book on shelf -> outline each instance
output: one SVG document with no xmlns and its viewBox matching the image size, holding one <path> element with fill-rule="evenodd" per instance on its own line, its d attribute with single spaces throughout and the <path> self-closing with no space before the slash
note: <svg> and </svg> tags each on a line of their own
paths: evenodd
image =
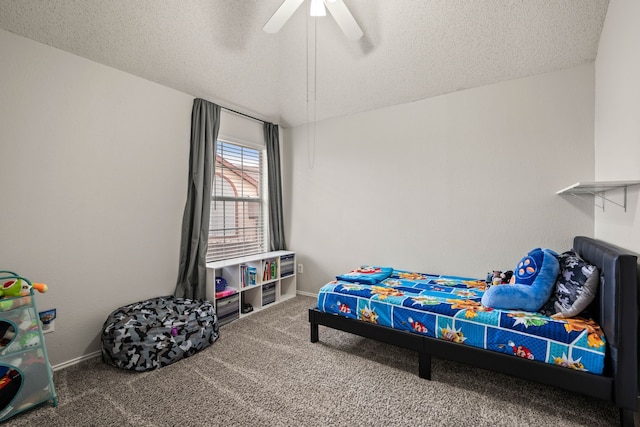
<svg viewBox="0 0 640 427">
<path fill-rule="evenodd" d="M 248 270 L 248 282 L 249 286 L 257 285 L 256 284 L 257 273 L 255 267 L 249 267 Z"/>
<path fill-rule="evenodd" d="M 269 260 L 265 260 L 264 264 L 262 280 L 264 282 L 276 279 L 277 277 L 277 261 L 274 259 L 267 259 Z"/>
<path fill-rule="evenodd" d="M 241 287 L 245 287 L 252 286 L 256 285 L 257 275 L 257 271 L 255 267 L 249 266 L 245 264 L 240 264 L 240 277 Z"/>
</svg>

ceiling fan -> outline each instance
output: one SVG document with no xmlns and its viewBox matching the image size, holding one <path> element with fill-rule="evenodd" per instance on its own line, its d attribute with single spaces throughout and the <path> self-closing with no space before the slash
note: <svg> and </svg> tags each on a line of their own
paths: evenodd
<svg viewBox="0 0 640 427">
<path fill-rule="evenodd" d="M 349 10 L 343 0 L 310 0 L 310 16 L 326 16 L 325 5 L 347 38 L 351 40 L 358 40 L 363 36 L 363 32 L 357 23 Z M 305 0 L 284 0 L 280 7 L 276 11 L 262 29 L 268 33 L 277 33 Z"/>
</svg>

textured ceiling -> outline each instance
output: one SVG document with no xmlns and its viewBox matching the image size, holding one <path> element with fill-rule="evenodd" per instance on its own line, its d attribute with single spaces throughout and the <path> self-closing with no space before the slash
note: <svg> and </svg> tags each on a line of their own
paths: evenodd
<svg viewBox="0 0 640 427">
<path fill-rule="evenodd" d="M 262 27 L 283 0 L 0 0 L 0 28 L 145 78 L 189 94 L 289 127 L 313 120 L 320 120 L 417 100 L 464 89 L 574 66 L 594 60 L 609 0 L 345 0 L 365 34 L 360 41 L 348 41 L 330 15 L 313 21 L 302 6 L 276 36 L 263 33 Z"/>
</svg>

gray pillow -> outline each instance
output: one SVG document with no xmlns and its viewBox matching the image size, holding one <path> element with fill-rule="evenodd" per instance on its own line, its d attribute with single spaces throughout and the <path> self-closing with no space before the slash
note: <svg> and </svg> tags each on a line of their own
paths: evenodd
<svg viewBox="0 0 640 427">
<path fill-rule="evenodd" d="M 594 300 L 599 286 L 599 273 L 596 267 L 584 261 L 574 251 L 568 251 L 559 256 L 560 269 L 560 273 L 555 285 L 554 298 L 555 317 L 562 317 L 566 318 L 576 316 L 586 309 L 590 303 Z"/>
</svg>

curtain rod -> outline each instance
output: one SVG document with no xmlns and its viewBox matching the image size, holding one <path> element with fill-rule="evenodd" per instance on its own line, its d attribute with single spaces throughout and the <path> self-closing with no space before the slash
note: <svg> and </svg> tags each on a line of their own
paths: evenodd
<svg viewBox="0 0 640 427">
<path fill-rule="evenodd" d="M 236 114 L 253 120 L 262 123 L 270 123 L 266 121 L 249 115 L 229 108 L 227 107 L 221 106 L 221 108 L 228 111 Z"/>
</svg>

